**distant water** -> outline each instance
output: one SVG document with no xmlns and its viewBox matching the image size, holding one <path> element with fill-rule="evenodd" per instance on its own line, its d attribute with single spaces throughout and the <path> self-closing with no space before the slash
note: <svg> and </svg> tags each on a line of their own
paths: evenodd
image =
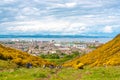
<svg viewBox="0 0 120 80">
<path fill-rule="evenodd" d="M 50 41 L 54 40 L 60 42 L 58 41 L 65 42 L 69 42 L 78 41 L 91 42 L 98 41 L 102 43 L 105 43 L 113 39 L 114 38 L 0 38 L 0 41 L 4 41 L 13 40 L 14 41 L 15 40 L 19 40 L 32 41 Z"/>
</svg>

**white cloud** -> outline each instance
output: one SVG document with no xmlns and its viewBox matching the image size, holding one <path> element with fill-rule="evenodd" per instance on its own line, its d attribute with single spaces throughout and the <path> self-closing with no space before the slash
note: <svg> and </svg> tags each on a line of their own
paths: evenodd
<svg viewBox="0 0 120 80">
<path fill-rule="evenodd" d="M 16 16 L 15 19 L 18 20 L 24 20 L 28 17 L 27 16 L 19 15 L 20 16 Z"/>
<path fill-rule="evenodd" d="M 59 3 L 53 4 L 55 3 L 51 4 L 48 8 L 47 6 L 48 9 L 51 8 L 49 9 L 54 8 L 72 8 L 78 5 L 77 4 L 76 2 L 67 2 L 69 3 L 65 3 L 61 4 L 63 3 Z"/>
<path fill-rule="evenodd" d="M 92 33 L 92 31 L 101 32 L 110 33 L 119 32 L 119 29 L 114 27 L 114 25 L 120 25 L 119 20 L 120 22 L 120 18 L 119 14 L 120 14 L 119 4 L 118 4 L 120 1 L 117 2 L 117 0 L 97 0 L 99 1 L 93 0 L 30 0 L 32 1 L 26 0 L 23 1 L 19 0 L 0 0 L 0 15 L 2 16 L 0 22 L 1 20 L 0 27 L 0 33 L 3 29 L 2 28 L 3 26 L 7 26 L 6 34 L 8 29 L 9 31 L 7 32 L 22 32 L 26 33 L 33 32 L 33 34 L 36 32 L 48 32 L 52 33 L 71 34 L 87 33 Z M 11 21 L 12 22 L 7 22 L 7 21 Z M 105 26 L 105 25 L 109 25 L 110 26 Z"/>
<path fill-rule="evenodd" d="M 9 2 L 14 2 L 16 0 L 4 0 L 2 1 Z"/>
<path fill-rule="evenodd" d="M 19 0 L 0 0 L 0 5 L 9 4 L 13 3 Z"/>
<path fill-rule="evenodd" d="M 108 33 L 112 33 L 113 31 L 112 26 L 106 26 L 103 28 L 103 32 Z"/>
<path fill-rule="evenodd" d="M 104 15 L 98 14 L 94 14 L 96 15 L 86 15 L 76 16 L 68 17 L 68 20 L 78 21 L 87 25 L 87 26 L 91 26 L 104 25 L 108 25 L 119 24 L 119 17 L 118 16 L 114 16 L 114 18 L 109 18 L 107 15 L 103 14 Z M 66 19 L 67 21 L 67 18 Z"/>
<path fill-rule="evenodd" d="M 39 15 L 40 13 L 39 14 L 39 9 L 34 7 L 25 7 L 23 8 L 21 13 L 24 15 Z"/>
<path fill-rule="evenodd" d="M 8 26 L 7 30 L 11 31 L 20 32 L 27 32 L 25 33 L 29 32 L 33 32 L 37 33 L 48 32 L 51 34 L 53 33 L 57 34 L 55 33 L 66 34 L 76 34 L 83 33 L 87 31 L 87 28 L 85 24 L 76 22 L 77 23 L 71 23 L 67 21 L 61 20 L 57 20 L 53 19 L 51 22 L 51 20 L 37 21 L 30 21 L 20 22 L 16 22 L 4 23 L 3 25 L 11 24 L 9 28 Z"/>
<path fill-rule="evenodd" d="M 74 7 L 78 4 L 74 2 L 72 3 L 73 2 L 64 4 L 65 6 L 66 7 L 70 7 L 68 8 Z"/>
</svg>

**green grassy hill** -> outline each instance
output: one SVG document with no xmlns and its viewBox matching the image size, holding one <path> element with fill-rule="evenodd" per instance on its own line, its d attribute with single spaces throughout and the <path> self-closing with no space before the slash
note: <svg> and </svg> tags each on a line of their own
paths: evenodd
<svg viewBox="0 0 120 80">
<path fill-rule="evenodd" d="M 0 80 L 102 80 L 100 79 L 107 80 L 120 80 L 120 67 L 116 67 L 116 66 L 114 67 L 106 67 L 108 68 L 102 67 L 86 68 L 82 70 L 81 69 L 65 68 L 59 69 L 41 68 L 33 68 L 29 69 L 25 68 L 9 69 L 2 71 L 0 71 Z"/>
<path fill-rule="evenodd" d="M 78 65 L 81 64 L 85 65 L 89 65 L 93 67 L 94 66 L 115 66 L 120 65 L 120 34 L 118 35 L 112 40 L 103 45 L 95 50 L 81 57 L 79 57 L 71 61 L 65 63 L 64 66 L 73 66 L 73 67 Z"/>
<path fill-rule="evenodd" d="M 28 63 L 32 63 L 33 66 L 41 66 L 45 64 L 45 65 L 49 65 L 53 63 L 48 62 L 48 61 L 36 56 L 33 56 L 25 52 L 23 52 L 19 50 L 14 49 L 9 47 L 6 47 L 0 44 L 0 58 L 1 62 L 2 62 L 6 61 L 4 62 L 9 63 L 7 62 L 12 63 L 19 65 L 20 66 L 24 66 Z"/>
</svg>

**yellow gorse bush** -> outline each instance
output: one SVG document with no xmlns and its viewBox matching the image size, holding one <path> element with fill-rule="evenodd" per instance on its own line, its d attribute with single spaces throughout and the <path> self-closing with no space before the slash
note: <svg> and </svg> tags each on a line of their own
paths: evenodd
<svg viewBox="0 0 120 80">
<path fill-rule="evenodd" d="M 0 44 L 0 59 L 5 60 L 9 60 L 14 63 L 15 63 L 20 66 L 25 66 L 28 62 L 32 63 L 33 66 L 39 66 L 46 65 L 46 66 L 51 64 L 53 64 L 39 57 L 35 56 L 33 56 L 25 52 L 23 52 L 19 50 L 13 49 L 9 47 L 6 47 Z"/>
<path fill-rule="evenodd" d="M 67 62 L 62 65 L 66 66 L 70 66 L 75 65 L 77 61 L 81 61 L 79 62 L 82 63 L 85 65 L 90 65 L 91 67 L 98 66 L 115 66 L 120 65 L 120 34 L 118 35 L 112 40 L 101 46 L 95 50 L 81 57 L 77 58 L 72 61 Z"/>
</svg>

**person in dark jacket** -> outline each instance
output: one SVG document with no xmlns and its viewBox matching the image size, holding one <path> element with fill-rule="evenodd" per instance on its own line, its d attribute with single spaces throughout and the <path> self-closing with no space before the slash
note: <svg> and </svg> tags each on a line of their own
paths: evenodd
<svg viewBox="0 0 120 80">
<path fill-rule="evenodd" d="M 32 68 L 32 64 L 31 63 L 27 63 L 26 66 L 28 68 Z"/>
</svg>

